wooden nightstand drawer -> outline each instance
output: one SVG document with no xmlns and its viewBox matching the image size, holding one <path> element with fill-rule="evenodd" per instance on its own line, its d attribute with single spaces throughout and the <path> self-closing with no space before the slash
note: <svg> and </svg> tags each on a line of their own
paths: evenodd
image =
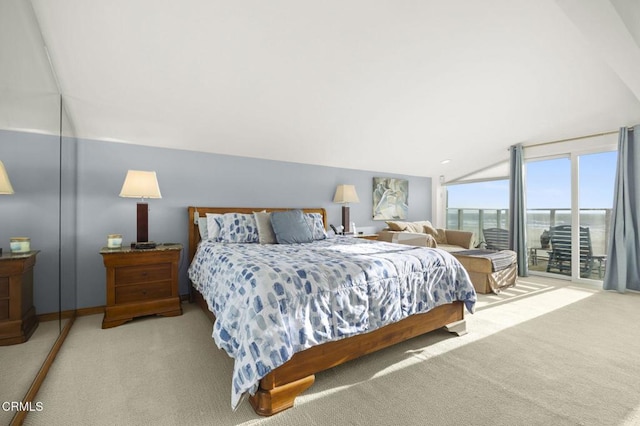
<svg viewBox="0 0 640 426">
<path fill-rule="evenodd" d="M 9 297 L 9 278 L 7 277 L 1 277 L 0 280 L 0 298 Z"/>
<path fill-rule="evenodd" d="M 171 264 L 167 263 L 162 264 L 157 264 L 137 266 L 120 267 L 115 270 L 115 285 L 117 286 L 135 283 L 143 283 L 171 279 Z"/>
<path fill-rule="evenodd" d="M 139 301 L 159 299 L 169 297 L 171 296 L 171 281 L 158 281 L 160 282 L 140 283 L 135 285 L 117 286 L 115 290 L 116 300 L 116 304 L 135 302 Z"/>
</svg>

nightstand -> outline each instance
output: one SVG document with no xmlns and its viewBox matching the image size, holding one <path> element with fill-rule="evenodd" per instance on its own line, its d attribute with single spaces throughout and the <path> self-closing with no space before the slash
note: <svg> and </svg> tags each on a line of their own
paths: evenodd
<svg viewBox="0 0 640 426">
<path fill-rule="evenodd" d="M 18 254 L 6 253 L 0 255 L 0 346 L 16 344 L 26 342 L 38 326 L 38 322 L 33 304 L 33 269 L 38 251 Z"/>
<path fill-rule="evenodd" d="M 126 247 L 115 249 L 111 249 L 104 247 L 100 250 L 106 270 L 107 301 L 102 325 L 103 329 L 118 326 L 137 317 L 149 315 L 175 316 L 183 314 L 178 291 L 178 268 L 182 244 L 161 244 L 153 249 L 133 249 Z"/>
</svg>

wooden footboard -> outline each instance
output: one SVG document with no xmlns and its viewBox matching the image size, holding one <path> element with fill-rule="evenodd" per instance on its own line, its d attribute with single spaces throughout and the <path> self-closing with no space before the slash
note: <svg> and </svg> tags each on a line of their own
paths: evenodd
<svg viewBox="0 0 640 426">
<path fill-rule="evenodd" d="M 410 316 L 396 323 L 391 324 L 370 332 L 335 341 L 325 343 L 295 354 L 289 361 L 271 372 L 261 380 L 259 389 L 254 396 L 249 398 L 256 413 L 268 417 L 292 406 L 296 396 L 308 388 L 313 382 L 316 373 L 415 337 L 451 324 L 463 321 L 463 302 L 456 302 L 452 304 L 442 305 L 426 313 Z"/>
<path fill-rule="evenodd" d="M 437 307 L 428 312 L 411 316 L 368 333 L 322 344 L 297 353 L 287 362 L 274 370 L 261 379 L 258 391 L 249 399 L 256 413 L 263 416 L 270 416 L 293 406 L 296 397 L 313 384 L 317 373 L 379 350 L 443 327 L 459 336 L 466 333 L 463 302 L 455 302 Z M 214 320 L 214 316 L 209 310 L 206 302 L 200 293 L 193 289 L 194 299 L 208 317 Z"/>
<path fill-rule="evenodd" d="M 258 415 L 270 416 L 293 406 L 296 397 L 314 383 L 316 373 L 437 329 L 444 327 L 458 335 L 466 333 L 464 318 L 464 306 L 462 302 L 455 302 L 450 304 L 439 306 L 426 313 L 414 315 L 397 322 L 367 333 L 319 345 L 295 354 L 289 361 L 269 373 L 261 380 L 256 394 L 250 397 L 250 402 Z M 189 207 L 189 261 L 193 260 L 199 239 L 197 223 L 197 214 L 236 212 L 275 211 L 284 209 L 242 208 L 223 208 Z M 215 319 L 202 295 L 195 289 L 191 289 L 191 299 L 197 303 L 213 322 Z M 327 216 L 324 209 L 304 209 L 305 211 L 322 213 L 323 219 Z"/>
</svg>

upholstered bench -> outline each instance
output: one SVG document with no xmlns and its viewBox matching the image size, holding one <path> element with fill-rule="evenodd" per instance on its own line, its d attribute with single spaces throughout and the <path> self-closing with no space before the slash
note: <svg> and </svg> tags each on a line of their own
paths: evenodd
<svg viewBox="0 0 640 426">
<path fill-rule="evenodd" d="M 456 257 L 467 271 L 474 286 L 476 292 L 485 294 L 491 292 L 498 293 L 503 289 L 515 285 L 517 276 L 517 255 L 514 251 L 506 250 L 499 251 L 487 250 L 465 250 L 450 253 Z"/>
</svg>

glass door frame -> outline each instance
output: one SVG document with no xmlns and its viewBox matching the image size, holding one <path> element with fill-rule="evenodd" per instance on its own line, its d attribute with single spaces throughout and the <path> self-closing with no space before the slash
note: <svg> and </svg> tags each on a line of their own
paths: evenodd
<svg viewBox="0 0 640 426">
<path fill-rule="evenodd" d="M 529 271 L 532 275 L 536 275 L 559 279 L 571 280 L 573 282 L 594 285 L 601 285 L 601 280 L 580 277 L 580 250 L 572 249 L 580 246 L 580 235 L 579 231 L 580 223 L 580 205 L 579 190 L 580 170 L 579 157 L 586 155 L 617 151 L 617 145 L 607 144 L 607 146 L 588 149 L 573 149 L 563 154 L 558 154 L 546 156 L 539 156 L 528 158 L 525 157 L 525 163 L 550 160 L 561 158 L 567 158 L 570 160 L 571 200 L 571 223 L 572 231 L 571 242 L 572 246 L 571 271 L 571 276 L 564 276 L 548 272 L 540 271 Z"/>
</svg>

